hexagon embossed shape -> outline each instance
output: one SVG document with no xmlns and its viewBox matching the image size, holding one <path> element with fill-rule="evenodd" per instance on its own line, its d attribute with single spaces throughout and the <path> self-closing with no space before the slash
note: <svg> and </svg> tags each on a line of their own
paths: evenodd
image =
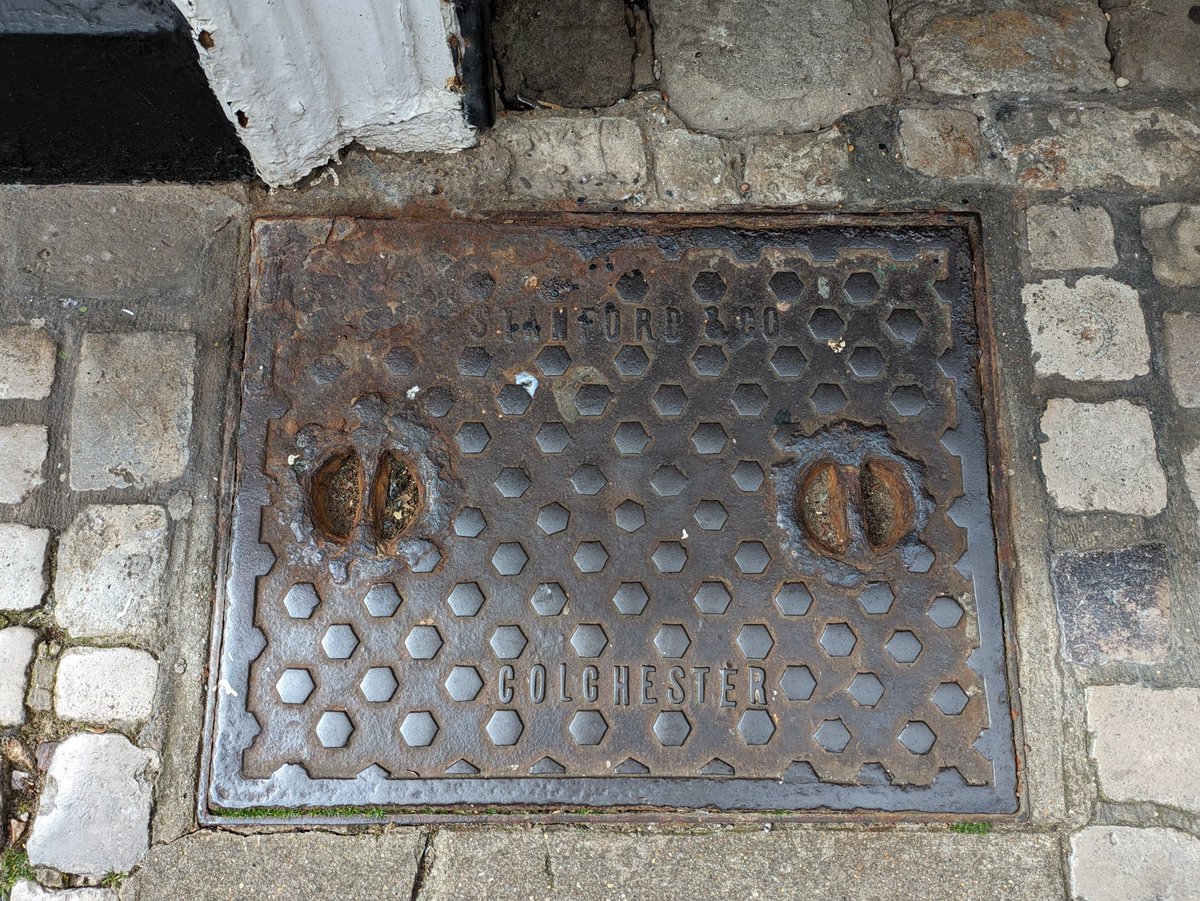
<svg viewBox="0 0 1200 901">
<path fill-rule="evenodd" d="M 1017 804 L 1012 728 L 988 715 L 1007 702 L 1000 583 L 986 474 L 1005 471 L 984 441 L 993 359 L 987 310 L 975 311 L 978 229 L 961 215 L 859 217 L 846 229 L 831 215 L 740 214 L 734 219 L 576 212 L 451 219 L 260 220 L 254 224 L 254 272 L 239 417 L 227 584 L 223 585 L 202 820 L 266 803 L 298 809 L 470 810 L 511 809 L 818 809 L 869 818 L 872 810 L 1001 815 Z M 314 361 L 338 375 L 314 379 Z"/>
</svg>

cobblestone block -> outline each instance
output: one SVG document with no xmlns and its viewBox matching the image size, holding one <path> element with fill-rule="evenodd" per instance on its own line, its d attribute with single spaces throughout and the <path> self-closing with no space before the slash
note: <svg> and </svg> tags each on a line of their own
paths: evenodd
<svg viewBox="0 0 1200 901">
<path fill-rule="evenodd" d="M 909 48 L 916 79 L 924 91 L 952 94 L 974 94 L 992 92 L 1101 91 L 1114 87 L 1105 40 L 1106 22 L 1097 5 L 1083 0 L 1047 3 L 1006 0 L 969 0 L 952 4 L 930 0 L 898 0 L 893 5 L 893 23 L 899 44 Z"/>
<path fill-rule="evenodd" d="M 1066 656 L 1076 663 L 1099 664 L 1117 661 L 1147 663 L 1162 659 L 1169 649 L 1171 614 L 1170 568 L 1166 548 L 1159 544 L 1148 544 L 1126 549 L 1057 554 L 1052 560 L 1051 573 L 1055 603 L 1063 633 Z"/>
<path fill-rule="evenodd" d="M 1083 276 L 1071 288 L 1060 278 L 1024 286 L 1022 290 L 1026 324 L 1031 340 L 1035 370 L 1038 375 L 1060 375 L 1068 379 L 1084 381 L 1111 381 L 1128 379 L 1149 373 L 1150 348 L 1144 316 L 1137 291 L 1131 287 L 1103 276 Z"/>
<path fill-rule="evenodd" d="M 125 648 L 97 648 L 80 647 L 67 649 L 59 662 L 55 690 L 55 710 L 60 718 L 73 721 L 109 724 L 137 724 L 148 718 L 151 712 L 157 680 L 158 664 L 152 656 L 144 651 Z"/>
<path fill-rule="evenodd" d="M 48 448 L 47 427 L 40 425 L 19 423 L 0 427 L 0 504 L 18 504 L 24 501 L 33 490 L 45 482 L 42 472 Z"/>
<path fill-rule="evenodd" d="M 539 199 L 619 201 L 636 198 L 648 189 L 645 152 L 639 127 L 631 120 L 613 117 L 560 117 L 530 118 L 509 116 L 500 120 L 495 129 L 513 157 L 508 188 L 516 195 Z"/>
<path fill-rule="evenodd" d="M 659 197 L 668 204 L 704 207 L 737 202 L 740 198 L 729 155 L 720 139 L 711 136 L 694 134 L 682 129 L 664 129 L 653 132 L 650 143 L 654 161 L 654 178 Z"/>
<path fill-rule="evenodd" d="M 201 288 L 214 246 L 236 237 L 225 227 L 244 212 L 239 188 L 214 188 L 165 185 L 143 186 L 65 186 L 23 187 L 0 193 L 0 210 L 7 206 L 20 221 L 20 227 L 9 231 L 5 246 L 0 249 L 0 268 L 11 272 L 26 287 L 48 295 L 130 301 L 151 297 L 194 297 Z"/>
<path fill-rule="evenodd" d="M 1185 481 L 1195 507 L 1200 514 L 1200 445 L 1183 455 Z M 1197 520 L 1200 522 L 1200 515 Z"/>
<path fill-rule="evenodd" d="M 1164 347 L 1168 377 L 1177 401 L 1184 407 L 1200 407 L 1200 317 L 1190 312 L 1166 314 L 1164 318 Z"/>
<path fill-rule="evenodd" d="M 1091 826 L 1075 834 L 1071 839 L 1070 872 L 1072 897 L 1078 901 L 1183 901 L 1195 897 L 1200 880 L 1200 840 L 1174 829 L 1121 826 Z"/>
<path fill-rule="evenodd" d="M 898 90 L 899 78 L 886 0 L 812 0 L 801 7 L 783 0 L 656 0 L 649 9 L 655 25 L 655 52 L 662 69 L 661 80 L 672 108 L 691 129 L 721 136 L 808 131 L 829 126 L 847 113 L 887 102 Z"/>
<path fill-rule="evenodd" d="M 182 475 L 188 463 L 195 361 L 195 340 L 191 334 L 173 333 L 86 334 L 82 344 L 70 425 L 70 484 L 74 490 L 99 490 L 108 488 L 141 487 L 167 482 Z"/>
<path fill-rule="evenodd" d="M 1046 103 L 999 106 L 995 118 L 997 152 L 1008 162 L 1020 186 L 1046 190 L 1127 189 L 1150 192 L 1195 187 L 1200 181 L 1200 126 L 1191 114 L 1183 115 L 1160 108 L 1124 109 L 1116 106 L 1082 103 L 1068 106 Z"/>
<path fill-rule="evenodd" d="M 1116 801 L 1154 801 L 1197 813 L 1200 809 L 1200 770 L 1194 764 L 1200 756 L 1200 731 L 1197 727 L 1197 717 L 1200 710 L 1200 690 L 1192 688 L 1161 690 L 1134 685 L 1090 687 L 1087 692 L 1087 722 L 1091 740 L 1091 753 L 1096 763 L 1102 795 Z"/>
<path fill-rule="evenodd" d="M 2 523 L 0 527 L 0 610 L 16 611 L 31 609 L 40 605 L 47 589 L 44 571 L 46 551 L 49 535 L 48 530 L 31 528 L 15 523 Z"/>
<path fill-rule="evenodd" d="M 1101 6 L 1110 10 L 1108 42 L 1113 51 L 1114 69 L 1117 75 L 1126 78 L 1134 89 L 1161 89 L 1187 91 L 1200 91 L 1200 13 L 1193 0 L 1102 0 Z"/>
<path fill-rule="evenodd" d="M 1110 268 L 1117 265 L 1118 259 L 1114 244 L 1114 231 L 1111 219 L 1103 207 L 1055 205 L 1035 205 L 1026 210 L 1026 220 L 1030 263 L 1033 269 L 1051 271 Z"/>
<path fill-rule="evenodd" d="M 492 28 L 505 101 L 510 104 L 541 100 L 568 107 L 607 107 L 627 95 L 631 89 L 634 40 L 626 20 L 626 6 L 623 0 L 594 0 L 581 4 L 573 0 L 509 0 L 496 4 Z"/>
<path fill-rule="evenodd" d="M 26 849 L 31 863 L 73 874 L 100 877 L 112 872 L 128 872 L 148 850 L 153 756 L 132 744 L 121 734 L 73 734 L 58 746 L 51 760 Z"/>
<path fill-rule="evenodd" d="M 10 894 L 10 901 L 117 901 L 117 894 L 110 889 L 98 887 L 69 889 L 54 891 L 48 890 L 31 881 L 23 880 L 15 884 Z"/>
<path fill-rule="evenodd" d="M 0 727 L 19 726 L 25 722 L 25 710 L 24 706 L 27 672 L 32 659 L 37 638 L 36 631 L 25 627 L 15 626 L 0 630 Z"/>
<path fill-rule="evenodd" d="M 1141 213 L 1143 242 L 1151 254 L 1154 275 L 1159 282 L 1170 287 L 1190 287 L 1200 285 L 1200 205 L 1163 204 L 1144 208 Z"/>
<path fill-rule="evenodd" d="M 1161 512 L 1166 506 L 1166 478 L 1157 456 L 1152 424 L 1147 409 L 1123 399 L 1099 404 L 1079 403 L 1069 399 L 1051 399 L 1041 420 L 1041 430 L 1046 437 L 1042 444 L 1042 467 L 1049 493 L 1059 508 L 1073 512 L 1106 511 L 1147 516 Z"/>
<path fill-rule="evenodd" d="M 0 330 L 0 399 L 43 399 L 49 395 L 55 372 L 55 345 L 44 331 L 27 326 L 16 326 Z"/>
<path fill-rule="evenodd" d="M 117 506 L 95 505 L 84 508 L 60 539 L 55 582 L 55 620 L 75 638 L 135 638 L 149 643 L 154 636 L 167 555 L 167 515 L 161 507 L 146 505 Z"/>
<path fill-rule="evenodd" d="M 905 167 L 924 175 L 937 178 L 961 178 L 979 174 L 980 135 L 978 119 L 971 111 L 950 109 L 912 109 L 900 110 L 900 149 Z"/>
<path fill-rule="evenodd" d="M 755 202 L 768 205 L 836 204 L 846 198 L 845 188 L 838 181 L 851 169 L 846 140 L 836 128 L 818 134 L 756 140 L 750 143 L 746 155 L 745 178 L 749 188 L 749 198 Z"/>
</svg>

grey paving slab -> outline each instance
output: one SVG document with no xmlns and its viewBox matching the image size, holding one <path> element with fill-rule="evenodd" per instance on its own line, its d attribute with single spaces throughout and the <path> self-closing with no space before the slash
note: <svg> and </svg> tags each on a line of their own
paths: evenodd
<svg viewBox="0 0 1200 901">
<path fill-rule="evenodd" d="M 1068 399 L 1056 398 L 1049 401 L 1041 422 L 1041 431 L 1046 436 L 1042 443 L 1042 467 L 1049 493 L 1061 509 L 1076 512 L 1101 510 L 1147 516 L 1161 512 L 1166 506 L 1167 494 L 1166 478 L 1157 454 L 1149 411 L 1144 407 L 1122 399 L 1098 404 L 1081 403 Z"/>
<path fill-rule="evenodd" d="M 144 333 L 88 334 L 83 338 L 70 420 L 69 475 L 73 490 L 99 490 L 111 488 L 141 488 L 168 482 L 183 475 L 189 460 L 195 361 L 195 339 L 190 333 Z"/>
<path fill-rule="evenodd" d="M 846 899 L 968 899 L 1057 898 L 1063 895 L 1058 839 L 1044 834 L 968 836 L 905 829 L 865 832 L 780 828 L 678 834 L 595 829 L 443 830 L 434 838 L 432 862 L 417 897 L 423 901 L 458 899 L 641 899 L 700 901 L 735 898 Z"/>
<path fill-rule="evenodd" d="M 632 198 L 648 190 L 645 152 L 640 130 L 633 120 L 615 117 L 571 117 L 553 116 L 523 121 L 501 119 L 495 133 L 511 154 L 512 162 L 507 187 L 514 195 L 543 200 L 564 200 L 619 201 Z"/>
<path fill-rule="evenodd" d="M 1126 380 L 1149 372 L 1150 346 L 1138 292 L 1130 286 L 1104 276 L 1089 275 L 1078 279 L 1072 286 L 1062 279 L 1050 279 L 1025 286 L 1022 290 L 1026 324 L 1033 350 L 1035 372 L 1039 375 L 1058 375 L 1077 381 L 1105 381 Z"/>
<path fill-rule="evenodd" d="M 2 523 L 0 527 L 0 610 L 16 611 L 32 609 L 41 603 L 47 588 L 44 569 L 49 530 L 36 529 L 16 523 Z"/>
<path fill-rule="evenodd" d="M 980 135 L 978 118 L 970 110 L 909 108 L 900 111 L 899 139 L 901 153 L 906 167 L 925 176 L 952 179 L 972 176 L 979 172 Z"/>
<path fill-rule="evenodd" d="M 830 205 L 844 200 L 847 195 L 843 180 L 851 167 L 847 140 L 834 128 L 815 135 L 800 135 L 774 139 L 757 139 L 749 142 L 746 149 L 745 182 L 748 187 L 747 200 L 766 205 Z"/>
<path fill-rule="evenodd" d="M 1130 88 L 1144 90 L 1159 89 L 1193 91 L 1200 89 L 1200 55 L 1197 35 L 1200 30 L 1200 13 L 1192 0 L 1103 0 L 1101 6 L 1109 10 L 1108 42 L 1113 52 L 1115 73 L 1129 80 Z"/>
<path fill-rule="evenodd" d="M 153 656 L 142 650 L 126 648 L 104 648 L 76 647 L 67 649 L 59 660 L 55 686 L 55 712 L 63 720 L 109 724 L 134 724 L 150 717 L 158 675 L 158 665 Z"/>
<path fill-rule="evenodd" d="M 1192 408 L 1200 407 L 1200 316 L 1190 311 L 1179 313 L 1168 313 L 1163 317 L 1164 325 L 1163 342 L 1168 376 L 1174 395 L 1181 406 Z"/>
<path fill-rule="evenodd" d="M 167 514 L 161 507 L 150 505 L 92 505 L 82 510 L 60 539 L 55 581 L 55 619 L 73 637 L 104 638 L 134 637 L 149 642 L 156 634 L 161 605 L 167 554 Z"/>
<path fill-rule="evenodd" d="M 1200 285 L 1200 206 L 1171 203 L 1145 207 L 1141 213 L 1143 242 L 1152 257 L 1154 275 L 1159 282 L 1170 287 L 1186 287 Z"/>
<path fill-rule="evenodd" d="M 1079 901 L 1188 901 L 1197 897 L 1197 887 L 1200 883 L 1200 840 L 1186 833 L 1167 828 L 1138 828 L 1126 826 L 1092 826 L 1077 833 L 1071 838 L 1070 881 L 1072 896 Z"/>
<path fill-rule="evenodd" d="M 925 91 L 952 94 L 976 94 L 985 92 L 1102 91 L 1114 86 L 1105 39 L 1106 22 L 1098 6 L 1086 0 L 1061 0 L 1050 4 L 1018 0 L 976 0 L 948 4 L 934 0 L 901 0 L 893 4 L 893 22 L 898 44 L 909 48 L 916 80 Z"/>
<path fill-rule="evenodd" d="M 496 4 L 492 30 L 504 101 L 519 108 L 540 100 L 568 107 L 597 107 L 610 105 L 630 93 L 635 46 L 623 0 L 594 0 L 583 5 L 572 0 L 510 0 Z"/>
<path fill-rule="evenodd" d="M 1111 217 L 1103 207 L 1066 204 L 1039 204 L 1026 209 L 1027 236 L 1031 267 L 1037 270 L 1053 271 L 1110 268 L 1117 265 L 1118 259 L 1114 243 L 1115 236 Z"/>
<path fill-rule="evenodd" d="M 0 727 L 19 726 L 25 722 L 24 702 L 27 673 L 37 639 L 37 631 L 21 626 L 0 629 Z"/>
<path fill-rule="evenodd" d="M 244 191 L 241 187 L 111 186 L 8 187 L 0 191 L 0 211 L 19 218 L 21 227 L 10 232 L 11 239 L 0 250 L 0 267 L 20 291 L 56 296 L 78 303 L 87 297 L 105 301 L 126 301 L 167 296 L 194 297 L 207 277 L 205 267 L 212 249 L 223 244 L 223 232 L 244 209 L 240 201 Z"/>
<path fill-rule="evenodd" d="M 44 331 L 27 326 L 15 326 L 0 330 L 0 399 L 42 399 L 49 395 L 55 373 L 56 348 L 54 343 Z"/>
<path fill-rule="evenodd" d="M 1160 544 L 1148 544 L 1131 548 L 1080 553 L 1064 552 L 1053 557 L 1051 569 L 1055 600 L 1068 658 L 1077 663 L 1104 663 L 1118 661 L 1152 663 L 1166 656 L 1170 644 L 1171 602 L 1170 566 L 1166 547 Z"/>
<path fill-rule="evenodd" d="M 47 426 L 25 423 L 0 426 L 0 504 L 16 505 L 21 503 L 37 488 L 45 482 L 43 471 L 48 449 Z"/>
<path fill-rule="evenodd" d="M 338 899 L 345 901 L 373 901 L 391 898 L 410 899 L 423 843 L 419 829 L 397 829 L 381 835 L 349 835 L 321 832 L 294 832 L 245 835 L 226 832 L 200 832 L 154 847 L 135 874 L 120 888 L 121 901 L 240 901 L 244 899 L 291 901 Z"/>
<path fill-rule="evenodd" d="M 54 750 L 26 848 L 31 863 L 68 873 L 98 877 L 114 872 L 128 872 L 142 857 L 148 849 L 153 757 L 121 735 L 80 733 L 67 738 Z"/>
<path fill-rule="evenodd" d="M 108 888 L 100 887 L 54 890 L 45 888 L 32 881 L 23 880 L 15 884 L 10 894 L 9 901 L 117 901 L 117 894 Z"/>
<path fill-rule="evenodd" d="M 1200 814 L 1200 773 L 1194 764 L 1200 753 L 1200 690 L 1191 688 L 1157 689 L 1134 685 L 1092 686 L 1087 692 L 1088 730 L 1092 737 L 1091 754 L 1096 763 L 1102 793 L 1110 799 L 1120 801 L 1154 801 Z"/>
<path fill-rule="evenodd" d="M 809 131 L 830 125 L 846 113 L 887 102 L 898 90 L 899 72 L 893 52 L 894 45 L 885 0 L 818 0 L 800 6 L 780 0 L 661 0 L 649 9 L 655 26 L 655 54 L 661 66 L 661 80 L 672 108 L 691 129 L 719 135 Z"/>
</svg>

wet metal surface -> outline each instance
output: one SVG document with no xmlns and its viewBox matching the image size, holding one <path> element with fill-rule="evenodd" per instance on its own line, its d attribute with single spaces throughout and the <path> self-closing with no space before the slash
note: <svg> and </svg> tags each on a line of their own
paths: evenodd
<svg viewBox="0 0 1200 901">
<path fill-rule="evenodd" d="M 539 220 L 448 221 L 278 220 L 258 223 L 243 397 L 237 436 L 237 485 L 206 768 L 209 807 L 387 805 L 444 809 L 473 805 L 1003 812 L 1016 809 L 1016 779 L 980 382 L 970 223 L 945 217 L 837 227 L 797 217 L 677 218 L 563 216 Z"/>
</svg>

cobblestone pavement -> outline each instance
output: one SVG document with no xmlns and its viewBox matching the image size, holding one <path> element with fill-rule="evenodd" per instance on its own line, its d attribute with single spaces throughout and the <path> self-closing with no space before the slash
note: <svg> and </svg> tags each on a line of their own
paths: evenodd
<svg viewBox="0 0 1200 901">
<path fill-rule="evenodd" d="M 462 154 L 391 157 L 356 151 L 293 191 L 242 185 L 0 188 L 0 820 L 12 899 L 315 897 L 524 898 L 742 897 L 1183 899 L 1200 895 L 1200 649 L 1197 645 L 1200 519 L 1200 12 L 1174 0 L 898 2 L 820 2 L 808 26 L 783 3 L 654 0 L 626 34 L 626 20 L 598 10 L 593 39 L 579 51 L 604 78 L 541 90 L 558 63 L 533 58 L 520 22 L 505 24 L 508 58 L 523 59 L 518 105 Z M 1000 430 L 1010 488 L 1005 514 L 1013 539 L 1009 635 L 1016 657 L 1014 710 L 1022 778 L 1020 816 L 989 824 L 808 822 L 696 823 L 675 828 L 606 825 L 386 827 L 372 824 L 297 833 L 248 822 L 245 828 L 198 829 L 195 811 L 228 406 L 236 391 L 252 216 L 279 214 L 399 215 L 409 210 L 725 210 L 769 206 L 811 210 L 964 209 L 980 215 L 1001 365 Z M 652 25 L 656 59 L 649 65 L 644 42 Z"/>
</svg>

